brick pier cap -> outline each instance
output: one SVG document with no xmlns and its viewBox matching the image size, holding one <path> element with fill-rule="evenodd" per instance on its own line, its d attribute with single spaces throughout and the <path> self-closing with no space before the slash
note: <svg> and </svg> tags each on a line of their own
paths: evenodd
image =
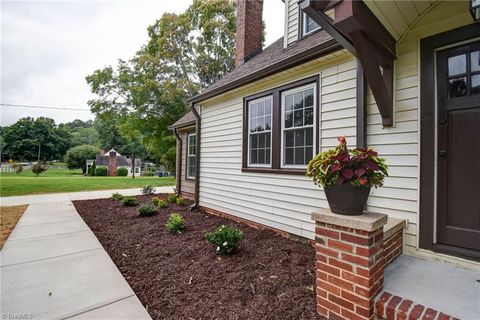
<svg viewBox="0 0 480 320">
<path fill-rule="evenodd" d="M 342 319 L 365 320 L 374 318 L 374 299 L 383 287 L 383 270 L 384 266 L 383 243 L 383 227 L 387 222 L 388 217 L 384 214 L 371 212 L 366 212 L 362 215 L 356 216 L 341 215 L 333 213 L 328 209 L 322 209 L 312 213 L 312 218 L 316 223 L 316 239 L 315 243 L 316 253 L 316 284 L 317 310 L 319 314 L 330 319 Z"/>
</svg>

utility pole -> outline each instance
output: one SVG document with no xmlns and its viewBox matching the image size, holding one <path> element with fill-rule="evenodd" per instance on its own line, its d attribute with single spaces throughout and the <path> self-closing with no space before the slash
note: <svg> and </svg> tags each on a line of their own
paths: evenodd
<svg viewBox="0 0 480 320">
<path fill-rule="evenodd" d="M 40 156 L 41 150 L 41 146 L 39 143 L 38 148 L 38 158 L 37 162 L 40 162 Z"/>
</svg>

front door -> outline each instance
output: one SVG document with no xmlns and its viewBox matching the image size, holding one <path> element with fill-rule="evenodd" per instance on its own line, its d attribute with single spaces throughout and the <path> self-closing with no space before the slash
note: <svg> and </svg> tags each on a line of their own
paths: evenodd
<svg viewBox="0 0 480 320">
<path fill-rule="evenodd" d="M 480 258 L 480 40 L 466 44 L 436 52 L 437 87 L 436 146 L 436 166 L 437 170 L 436 187 L 436 199 L 437 211 L 435 243 L 447 251 L 465 256 Z"/>
</svg>

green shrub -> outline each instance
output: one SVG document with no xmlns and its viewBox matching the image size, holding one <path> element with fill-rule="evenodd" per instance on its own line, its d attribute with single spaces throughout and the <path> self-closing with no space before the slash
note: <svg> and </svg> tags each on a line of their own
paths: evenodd
<svg viewBox="0 0 480 320">
<path fill-rule="evenodd" d="M 185 222 L 183 218 L 180 214 L 176 213 L 172 213 L 174 214 L 171 214 L 165 226 L 171 233 L 176 233 L 178 234 L 182 232 L 185 228 Z"/>
<path fill-rule="evenodd" d="M 171 203 L 176 203 L 177 200 L 177 196 L 174 194 L 168 194 L 167 199 L 168 202 Z"/>
<path fill-rule="evenodd" d="M 208 241 L 215 246 L 215 250 L 216 254 L 228 254 L 232 253 L 235 249 L 238 243 L 243 237 L 244 235 L 242 231 L 234 227 L 226 227 L 222 225 L 213 232 L 206 233 L 205 236 Z"/>
<path fill-rule="evenodd" d="M 36 176 L 37 177 L 42 173 L 48 170 L 48 168 L 46 164 L 40 161 L 40 162 L 35 163 L 32 167 L 32 171 Z"/>
<path fill-rule="evenodd" d="M 149 185 L 142 187 L 142 193 L 143 195 L 147 195 L 154 194 L 155 192 L 155 188 L 153 186 Z"/>
<path fill-rule="evenodd" d="M 89 175 L 91 176 L 95 176 L 96 166 L 95 160 L 92 165 L 89 169 Z"/>
<path fill-rule="evenodd" d="M 98 147 L 91 145 L 80 145 L 69 149 L 65 156 L 65 162 L 68 169 L 82 169 L 82 173 L 85 174 L 86 172 L 86 160 L 91 159 L 95 159 L 97 154 L 99 154 L 100 150 Z"/>
<path fill-rule="evenodd" d="M 97 167 L 95 170 L 95 176 L 107 176 L 107 167 L 101 166 L 103 167 Z"/>
<path fill-rule="evenodd" d="M 22 165 L 19 163 L 14 163 L 11 167 L 13 168 L 16 174 L 20 174 L 23 170 L 23 165 Z"/>
<path fill-rule="evenodd" d="M 153 203 L 156 207 L 161 208 L 166 208 L 168 205 L 166 201 L 161 199 L 157 197 L 153 197 L 152 200 L 152 205 Z"/>
<path fill-rule="evenodd" d="M 139 217 L 140 216 L 149 216 L 153 215 L 157 213 L 157 208 L 155 205 L 151 204 L 146 204 L 148 205 L 143 205 L 138 208 Z"/>
<path fill-rule="evenodd" d="M 119 193 L 113 193 L 111 197 L 111 199 L 115 200 L 120 201 L 125 197 Z"/>
<path fill-rule="evenodd" d="M 154 172 L 148 171 L 146 172 L 145 172 L 141 175 L 146 176 L 153 176 L 156 174 Z"/>
<path fill-rule="evenodd" d="M 122 168 L 118 168 L 117 173 L 118 176 L 128 176 L 128 170 L 127 168 L 121 167 Z"/>
<path fill-rule="evenodd" d="M 182 205 L 182 207 L 185 203 L 185 199 L 181 197 L 177 197 L 176 199 L 176 203 L 179 205 Z"/>
<path fill-rule="evenodd" d="M 122 205 L 127 206 L 135 206 L 136 204 L 136 199 L 135 197 L 127 196 L 125 198 L 124 196 L 122 200 L 121 201 Z"/>
</svg>

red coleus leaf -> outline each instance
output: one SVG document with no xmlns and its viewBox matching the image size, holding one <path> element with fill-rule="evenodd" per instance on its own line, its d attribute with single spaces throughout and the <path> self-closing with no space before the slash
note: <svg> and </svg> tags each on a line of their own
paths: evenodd
<svg viewBox="0 0 480 320">
<path fill-rule="evenodd" d="M 340 169 L 342 165 L 338 163 L 335 163 L 331 168 L 331 172 L 334 173 L 338 171 Z"/>
<path fill-rule="evenodd" d="M 339 176 L 337 179 L 336 183 L 338 184 L 336 185 L 340 185 L 343 184 L 344 180 L 345 180 L 343 176 Z"/>
<path fill-rule="evenodd" d="M 379 170 L 379 166 L 378 165 L 375 161 L 369 160 L 368 159 L 365 163 L 366 166 L 371 169 L 375 171 Z"/>
<path fill-rule="evenodd" d="M 353 170 L 348 168 L 346 168 L 342 170 L 342 173 L 343 177 L 347 178 L 348 179 L 352 178 L 353 174 Z"/>
<path fill-rule="evenodd" d="M 358 177 L 360 177 L 367 171 L 363 168 L 359 168 L 355 170 L 355 175 Z"/>
<path fill-rule="evenodd" d="M 366 180 L 368 179 L 362 178 L 358 178 L 358 181 L 360 185 L 366 185 L 368 181 Z"/>
</svg>

